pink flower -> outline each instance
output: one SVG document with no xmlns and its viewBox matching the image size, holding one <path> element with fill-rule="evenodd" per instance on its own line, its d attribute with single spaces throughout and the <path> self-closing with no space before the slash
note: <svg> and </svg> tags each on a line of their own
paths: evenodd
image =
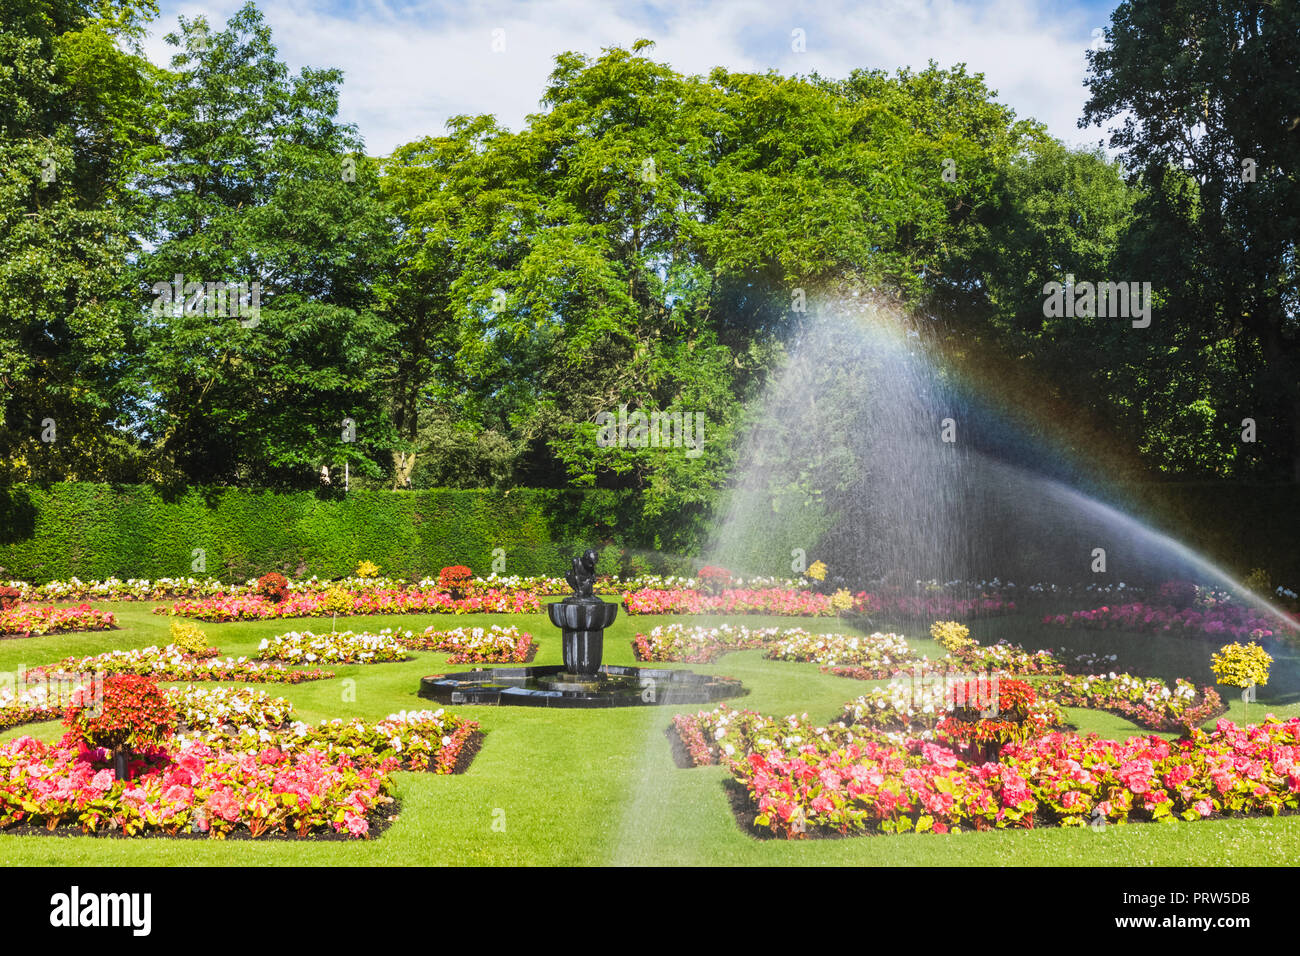
<svg viewBox="0 0 1300 956">
<path fill-rule="evenodd" d="M 90 783 L 91 788 L 103 792 L 110 791 L 114 783 L 114 774 L 109 769 L 104 769 L 96 773 Z"/>
</svg>

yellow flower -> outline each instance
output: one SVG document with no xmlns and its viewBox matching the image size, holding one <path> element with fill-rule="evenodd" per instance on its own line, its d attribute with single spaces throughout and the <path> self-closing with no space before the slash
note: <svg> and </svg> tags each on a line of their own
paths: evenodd
<svg viewBox="0 0 1300 956">
<path fill-rule="evenodd" d="M 379 572 L 379 566 L 368 560 L 364 560 L 359 563 L 354 576 L 361 578 L 367 578 L 376 577 Z"/>
<path fill-rule="evenodd" d="M 851 593 L 848 589 L 840 588 L 831 596 L 830 601 L 831 608 L 836 611 L 841 611 L 850 610 L 853 605 L 853 598 Z"/>
<path fill-rule="evenodd" d="M 818 560 L 811 565 L 807 570 L 807 575 L 812 578 L 818 581 L 824 581 L 828 570 L 827 566 L 822 561 Z"/>
</svg>

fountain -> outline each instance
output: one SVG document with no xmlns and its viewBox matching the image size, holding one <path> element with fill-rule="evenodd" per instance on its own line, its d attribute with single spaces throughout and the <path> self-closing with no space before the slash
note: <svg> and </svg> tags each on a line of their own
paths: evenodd
<svg viewBox="0 0 1300 956">
<path fill-rule="evenodd" d="M 590 549 L 572 560 L 572 567 L 565 577 L 574 593 L 546 607 L 551 623 L 561 629 L 564 665 L 478 668 L 468 671 L 431 675 L 421 679 L 420 696 L 449 704 L 485 704 L 553 707 L 602 707 L 701 704 L 749 693 L 738 680 L 695 673 L 687 670 L 602 664 L 604 631 L 617 617 L 618 605 L 594 596 L 596 552 Z"/>
</svg>

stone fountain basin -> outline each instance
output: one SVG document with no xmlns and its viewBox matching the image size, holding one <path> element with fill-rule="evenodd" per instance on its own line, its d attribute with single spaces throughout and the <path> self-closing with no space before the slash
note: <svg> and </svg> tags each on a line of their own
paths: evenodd
<svg viewBox="0 0 1300 956">
<path fill-rule="evenodd" d="M 448 704 L 484 704 L 571 708 L 587 708 L 700 704 L 748 694 L 748 690 L 737 679 L 699 674 L 684 670 L 605 665 L 590 675 L 575 674 L 558 665 L 530 667 L 495 667 L 426 676 L 421 681 L 419 696 Z"/>
<path fill-rule="evenodd" d="M 617 615 L 619 604 L 593 598 L 589 601 L 562 601 L 550 603 L 547 607 L 548 616 L 552 624 L 564 630 L 579 631 L 603 630 L 612 624 Z"/>
</svg>

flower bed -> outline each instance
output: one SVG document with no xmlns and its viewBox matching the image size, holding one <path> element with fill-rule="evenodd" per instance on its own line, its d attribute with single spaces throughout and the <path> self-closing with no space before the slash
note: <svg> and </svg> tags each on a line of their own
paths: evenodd
<svg viewBox="0 0 1300 956">
<path fill-rule="evenodd" d="M 841 722 L 823 726 L 813 724 L 806 714 L 776 718 L 748 710 L 740 711 L 721 705 L 713 710 L 674 716 L 671 729 L 681 741 L 683 762 L 691 766 L 703 766 L 721 763 L 727 764 L 750 753 L 795 753 L 807 746 L 823 749 L 827 752 L 861 737 L 860 733 Z"/>
<path fill-rule="evenodd" d="M 829 596 L 812 592 L 778 588 L 764 588 L 752 589 L 728 588 L 712 596 L 698 590 L 678 589 L 643 589 L 627 593 L 623 600 L 628 614 L 744 614 L 749 613 L 788 616 L 831 616 L 835 613 Z"/>
<path fill-rule="evenodd" d="M 875 679 L 886 678 L 919 660 L 901 635 L 895 634 L 874 633 L 868 636 L 837 634 L 813 634 L 801 629 L 793 629 L 782 633 L 765 654 L 768 659 L 818 663 L 826 667 L 842 666 L 855 668 L 859 673 L 875 675 Z"/>
<path fill-rule="evenodd" d="M 1020 646 L 1001 642 L 994 645 L 978 645 L 961 648 L 944 660 L 956 669 L 960 668 L 997 672 L 1014 675 L 1056 675 L 1064 672 L 1064 664 L 1053 654 L 1045 649 L 1030 653 Z"/>
<path fill-rule="evenodd" d="M 36 606 L 19 603 L 0 611 L 0 636 L 11 637 L 28 637 L 58 633 L 115 629 L 116 625 L 113 613 L 96 610 L 84 604 L 73 607 Z"/>
<path fill-rule="evenodd" d="M 638 633 L 632 642 L 633 653 L 636 660 L 644 662 L 674 662 L 707 663 L 730 651 L 765 647 L 784 633 L 780 628 L 750 629 L 742 625 L 725 624 L 715 627 L 672 624 L 655 626 L 649 634 Z"/>
<path fill-rule="evenodd" d="M 212 745 L 226 746 L 239 751 L 272 745 L 286 753 L 319 751 L 333 758 L 345 757 L 357 765 L 449 774 L 462 770 L 465 758 L 472 755 L 471 746 L 481 734 L 479 723 L 440 710 L 404 711 L 376 721 L 334 719 L 314 725 L 296 722 L 279 731 L 242 727 L 234 734 L 193 735 Z"/>
<path fill-rule="evenodd" d="M 989 617 L 1015 613 L 1017 603 L 997 597 L 961 598 L 940 594 L 917 596 L 882 593 L 871 593 L 863 591 L 853 595 L 853 610 L 858 613 L 888 617 L 904 617 L 926 619 L 968 619 L 978 617 Z"/>
<path fill-rule="evenodd" d="M 1149 633 L 1173 633 L 1194 636 L 1227 637 L 1257 639 L 1274 635 L 1275 622 L 1258 614 L 1248 606 L 1229 603 L 1207 607 L 1197 606 L 1178 608 L 1171 605 L 1157 606 L 1136 602 L 1127 604 L 1076 611 L 1069 614 L 1048 615 L 1042 619 L 1044 624 L 1066 628 L 1105 629 Z"/>
<path fill-rule="evenodd" d="M 153 676 L 156 680 L 171 682 L 198 681 L 228 681 L 258 683 L 294 683 L 331 678 L 335 675 L 331 671 L 290 669 L 279 663 L 254 661 L 247 658 L 205 658 L 189 654 L 174 645 L 111 651 L 98 655 L 82 658 L 69 657 L 55 664 L 30 669 L 27 674 L 38 677 L 56 677 L 70 673 L 135 674 Z"/>
<path fill-rule="evenodd" d="M 207 688 L 188 685 L 182 688 L 168 688 L 166 694 L 176 714 L 178 725 L 184 729 L 224 730 L 228 728 L 233 731 L 246 727 L 256 730 L 264 728 L 279 728 L 285 725 L 293 714 L 292 702 L 257 689 L 217 687 Z"/>
<path fill-rule="evenodd" d="M 1300 718 L 1243 728 L 1221 719 L 1212 734 L 1193 729 L 1189 738 L 1171 743 L 1154 736 L 1132 738 L 1122 743 L 1058 732 L 1004 747 L 999 762 L 970 766 L 945 747 L 916 740 L 902 747 L 863 740 L 823 754 L 810 745 L 795 755 L 754 752 L 732 763 L 733 774 L 744 789 L 754 826 L 788 838 L 816 834 L 931 832 L 1086 825 L 1092 815 L 1109 822 L 1197 820 L 1210 817 L 1289 812 L 1300 808 Z"/>
<path fill-rule="evenodd" d="M 352 607 L 337 613 L 353 616 L 380 614 L 435 613 L 471 614 L 476 613 L 536 613 L 540 611 L 540 601 L 535 594 L 492 590 L 455 600 L 442 591 L 378 589 L 372 591 L 350 592 Z M 328 617 L 332 612 L 325 607 L 324 594 L 298 593 L 278 602 L 255 595 L 232 597 L 219 596 L 201 599 L 176 601 L 168 608 L 156 608 L 154 613 L 167 613 L 214 622 L 301 617 Z"/>
<path fill-rule="evenodd" d="M 351 631 L 316 634 L 309 632 L 290 632 L 263 640 L 259 646 L 258 658 L 295 664 L 369 664 L 401 661 L 411 659 L 403 648 L 401 636 L 395 636 L 391 628 L 376 633 L 355 633 Z"/>
<path fill-rule="evenodd" d="M 1149 729 L 1161 731 L 1183 731 L 1200 725 L 1226 710 L 1216 689 L 1206 686 L 1197 691 L 1194 685 L 1183 679 L 1177 679 L 1172 689 L 1160 678 L 1142 678 L 1126 673 L 1111 675 L 1067 675 L 1051 678 L 1042 685 L 1042 691 L 1051 694 L 1062 706 L 1074 706 L 1104 710 L 1117 714 Z"/>
<path fill-rule="evenodd" d="M 70 694 L 74 688 L 70 686 L 61 694 L 46 694 L 43 685 L 39 690 L 33 689 L 6 696 L 0 700 L 0 731 L 29 723 L 57 720 L 62 718 L 70 701 Z"/>
<path fill-rule="evenodd" d="M 873 689 L 846 704 L 840 722 L 876 736 L 884 735 L 896 740 L 906 737 L 925 740 L 934 739 L 940 726 L 954 711 L 956 704 L 953 693 L 954 685 L 965 683 L 969 675 L 937 673 L 922 673 L 912 680 L 896 680 L 885 686 Z M 1050 699 L 1039 698 L 1029 701 L 1025 718 L 1030 732 L 1039 733 L 1064 725 L 1064 718 L 1057 703 Z M 992 681 L 986 681 L 985 686 L 992 687 Z M 1008 681 L 1014 685 L 1022 682 Z"/>
<path fill-rule="evenodd" d="M 102 749 L 44 744 L 29 736 L 0 746 L 0 828 L 27 825 L 53 831 L 62 826 L 78 827 L 85 833 L 117 832 L 129 836 L 151 833 L 174 835 L 197 831 L 219 839 L 243 830 L 253 837 L 278 833 L 303 837 L 322 832 L 342 833 L 354 837 L 368 837 L 372 818 L 392 802 L 389 766 L 364 767 L 314 749 L 290 753 L 270 746 L 243 753 L 214 748 L 199 739 L 160 749 L 133 761 L 131 780 L 115 781 Z"/>
<path fill-rule="evenodd" d="M 458 628 L 448 631 L 440 631 L 431 626 L 418 636 L 411 636 L 409 632 L 401 641 L 402 646 L 415 650 L 450 652 L 449 663 L 455 664 L 478 663 L 527 663 L 536 656 L 536 645 L 532 636 L 515 626 L 504 627 L 493 625 L 488 628 Z"/>
</svg>

